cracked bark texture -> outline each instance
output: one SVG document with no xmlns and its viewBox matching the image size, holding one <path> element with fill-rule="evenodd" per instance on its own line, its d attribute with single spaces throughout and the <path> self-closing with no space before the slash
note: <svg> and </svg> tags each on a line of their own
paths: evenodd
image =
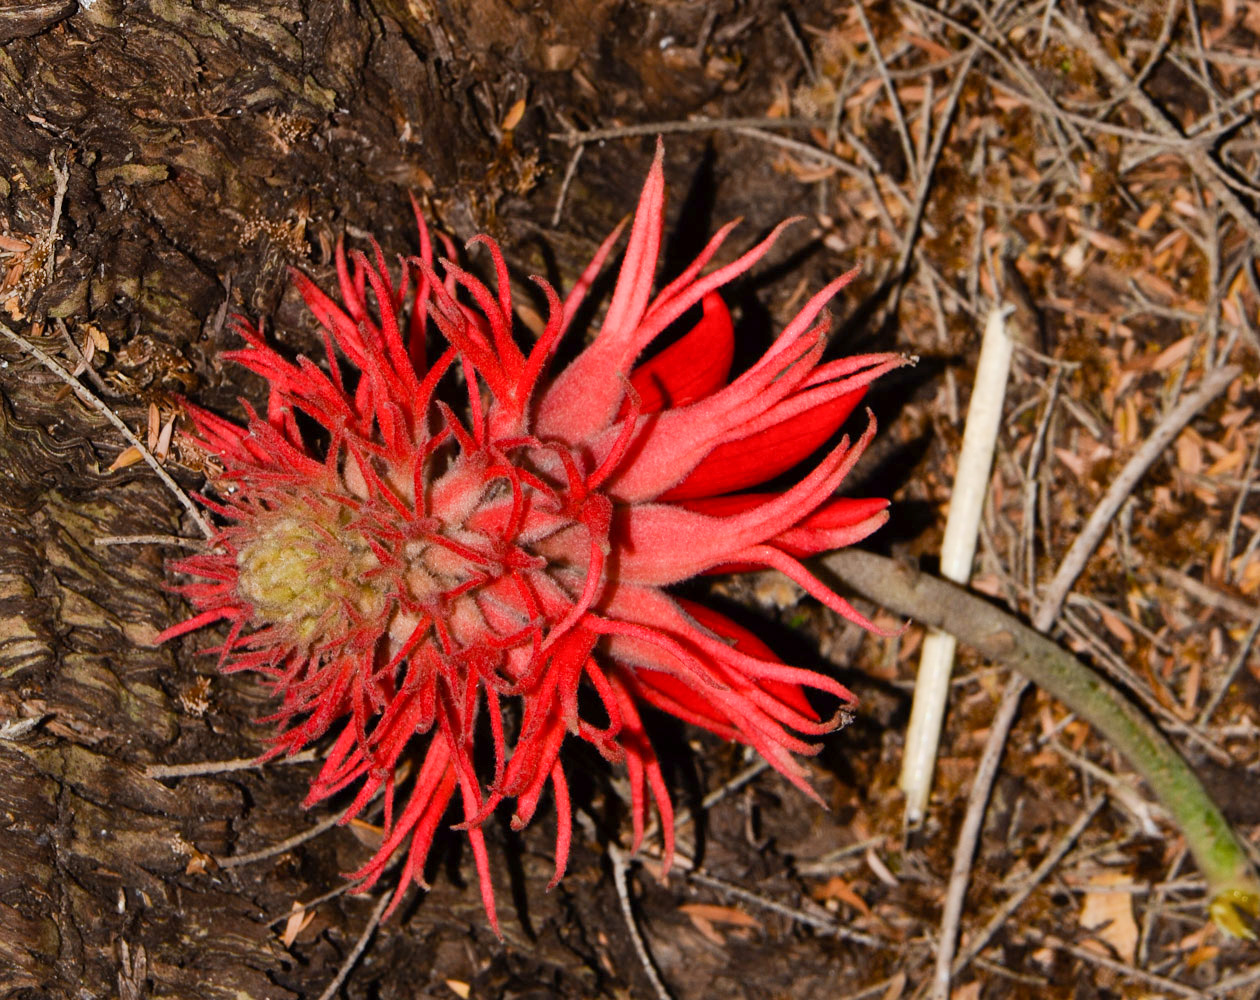
<svg viewBox="0 0 1260 1000">
<path fill-rule="evenodd" d="M 337 231 L 347 224 L 369 229 L 398 250 L 410 245 L 406 192 L 443 190 L 441 201 L 461 223 L 484 222 L 499 192 L 482 185 L 488 165 L 510 184 L 517 160 L 485 132 L 503 85 L 496 74 L 479 75 L 462 30 L 479 23 L 501 29 L 509 8 L 482 2 L 440 25 L 420 6 L 399 4 L 410 37 L 387 9 L 341 3 L 98 2 L 83 10 L 72 4 L 0 6 L 0 204 L 7 234 L 33 246 L 23 272 L 5 292 L 8 324 L 64 356 L 57 319 L 80 344 L 89 323 L 108 339 L 110 350 L 97 360 L 107 402 L 133 427 L 143 427 L 150 402 L 168 411 L 177 392 L 232 409 L 240 372 L 223 372 L 212 357 L 229 343 L 220 306 L 270 316 L 282 303 L 287 265 L 325 266 Z M 163 595 L 165 553 L 153 546 L 98 547 L 93 540 L 106 535 L 185 531 L 170 500 L 142 467 L 106 472 L 122 447 L 106 424 L 5 345 L 0 394 L 0 721 L 43 719 L 33 732 L 0 748 L 0 996 L 286 997 L 318 993 L 367 912 L 363 903 L 321 918 L 297 956 L 283 947 L 267 920 L 338 882 L 338 872 L 355 866 L 354 839 L 320 845 L 300 863 L 290 854 L 256 872 L 206 870 L 205 858 L 280 841 L 306 826 L 299 774 L 189 779 L 166 784 L 144 777 L 145 763 L 254 756 L 261 750 L 267 699 L 256 683 L 212 680 L 214 664 L 150 642 L 181 610 Z M 46 242 L 56 167 L 69 163 L 69 183 L 48 279 Z M 463 928 L 478 924 L 474 904 L 451 892 Z"/>
<path fill-rule="evenodd" d="M 93 4 L 0 2 L 0 234 L 29 250 L 0 258 L 0 319 L 72 368 L 89 338 L 100 344 L 89 374 L 97 394 L 142 436 L 151 405 L 174 414 L 180 395 L 239 418 L 238 396 L 261 402 L 261 385 L 215 357 L 237 343 L 226 320 L 235 311 L 264 317 L 285 349 L 315 351 L 316 342 L 286 279 L 291 265 L 327 281 L 337 235 L 373 233 L 390 254 L 415 246 L 407 193 L 416 192 L 442 229 L 464 236 L 487 229 L 530 267 L 569 277 L 632 202 L 650 153 L 650 141 L 592 153 L 571 192 L 564 234 L 545 230 L 553 198 L 522 198 L 540 179 L 537 154 L 560 119 L 596 121 L 621 113 L 685 116 L 722 92 L 723 78 L 694 61 L 670 64 L 650 37 L 699 33 L 707 10 L 595 0 L 549 7 L 500 0 L 195 0 L 97 0 Z M 105 535 L 196 533 L 144 465 L 108 471 L 126 443 L 43 369 L 0 340 L 0 725 L 39 720 L 32 730 L 0 742 L 0 998 L 316 996 L 353 943 L 371 903 L 345 898 L 322 908 L 289 949 L 274 926 L 292 904 L 335 888 L 368 854 L 349 831 L 339 831 L 259 865 L 223 871 L 211 858 L 257 850 L 315 823 L 299 809 L 308 775 L 298 766 L 162 782 L 145 777 L 144 765 L 253 757 L 265 748 L 268 693 L 251 677 L 218 677 L 205 636 L 154 649 L 151 638 L 185 613 L 165 591 L 167 548 L 95 545 Z M 468 979 L 480 995 L 594 995 L 633 982 L 635 963 L 596 852 L 578 843 L 564 885 L 544 896 L 551 833 L 543 822 L 521 837 L 498 825 L 490 834 L 507 856 L 499 899 L 516 907 L 504 947 L 489 936 L 455 837 L 433 893 L 409 902 L 365 959 L 377 996 L 410 996 L 423 977 Z M 776 3 L 740 4 L 741 29 L 777 23 Z M 192 490 L 202 485 L 194 456 L 178 452 L 170 471 Z M 57 169 L 69 171 L 60 223 L 48 242 Z M 532 112 L 511 136 L 497 124 L 527 94 Z M 554 196 L 568 151 L 553 145 L 546 178 Z M 790 62 L 795 56 L 768 40 L 760 58 Z"/>
</svg>

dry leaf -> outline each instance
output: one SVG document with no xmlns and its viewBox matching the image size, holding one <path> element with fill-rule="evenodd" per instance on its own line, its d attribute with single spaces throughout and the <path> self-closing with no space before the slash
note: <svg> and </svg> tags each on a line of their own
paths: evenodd
<svg viewBox="0 0 1260 1000">
<path fill-rule="evenodd" d="M 692 913 L 687 915 L 695 928 L 710 942 L 720 947 L 726 945 L 726 939 L 708 919 L 699 914 Z"/>
<path fill-rule="evenodd" d="M 888 981 L 888 985 L 884 993 L 880 1000 L 896 1000 L 903 995 L 908 979 L 907 974 L 903 969 L 891 977 Z"/>
<path fill-rule="evenodd" d="M 1189 474 L 1200 474 L 1203 468 L 1202 453 L 1194 432 L 1186 431 L 1179 436 L 1175 443 L 1175 450 L 1178 468 Z"/>
<path fill-rule="evenodd" d="M 134 446 L 130 446 L 119 454 L 112 464 L 108 467 L 107 472 L 112 472 L 135 464 L 141 461 L 143 457 L 139 449 Z"/>
<path fill-rule="evenodd" d="M 847 881 L 838 876 L 834 876 L 821 885 L 815 887 L 811 890 L 811 894 L 816 901 L 823 902 L 830 900 L 839 900 L 867 915 L 871 913 L 870 909 L 863 898 L 855 891 Z"/>
<path fill-rule="evenodd" d="M 291 912 L 286 922 L 281 938 L 283 945 L 287 948 L 291 947 L 297 937 L 313 920 L 315 916 L 315 909 L 305 907 L 295 900 L 291 905 Z"/>
<path fill-rule="evenodd" d="M 471 990 L 470 984 L 456 979 L 446 979 L 446 985 L 462 1000 L 466 1000 L 470 996 Z"/>
<path fill-rule="evenodd" d="M 501 123 L 501 129 L 505 132 L 511 132 L 515 129 L 522 119 L 526 109 L 526 103 L 523 98 L 517 100 L 508 111 Z"/>
<path fill-rule="evenodd" d="M 868 848 L 863 857 L 871 871 L 886 885 L 894 888 L 900 885 L 899 881 L 878 855 L 873 848 Z"/>
<path fill-rule="evenodd" d="M 1124 644 L 1130 645 L 1135 642 L 1134 635 L 1128 626 L 1116 615 L 1108 609 L 1099 607 L 1100 616 L 1106 628 Z"/>
<path fill-rule="evenodd" d="M 89 368 L 95 353 L 95 342 L 89 337 L 85 336 L 83 344 L 80 350 L 81 358 L 72 373 L 72 377 L 76 378 Z"/>
<path fill-rule="evenodd" d="M 162 427 L 153 450 L 156 457 L 160 463 L 169 456 L 174 424 L 177 418 L 177 414 L 172 414 Z"/>
<path fill-rule="evenodd" d="M 1079 455 L 1069 449 L 1061 448 L 1055 448 L 1055 455 L 1077 479 L 1084 480 L 1086 476 L 1087 468 L 1086 464 Z"/>
<path fill-rule="evenodd" d="M 147 446 L 151 451 L 156 448 L 160 426 L 160 415 L 156 404 L 150 402 L 148 409 L 147 420 Z"/>
<path fill-rule="evenodd" d="M 1113 236 L 1094 230 L 1085 230 L 1083 234 L 1090 244 L 1105 252 L 1124 253 L 1128 248 L 1128 244 Z"/>
<path fill-rule="evenodd" d="M 738 908 L 713 904 L 691 903 L 680 905 L 679 910 L 691 917 L 698 916 L 710 922 L 760 929 L 762 926 L 758 920 Z"/>
<path fill-rule="evenodd" d="M 371 824 L 356 817 L 349 822 L 348 827 L 359 842 L 368 847 L 374 849 L 378 849 L 383 841 L 383 827 Z"/>
<path fill-rule="evenodd" d="M 205 874 L 208 870 L 219 867 L 211 856 L 188 844 L 185 849 L 189 857 L 185 870 L 185 875 L 198 875 Z"/>
<path fill-rule="evenodd" d="M 1220 948 L 1216 945 L 1203 945 L 1196 949 L 1189 955 L 1185 959 L 1186 965 L 1190 970 L 1205 962 L 1216 958 L 1220 953 Z"/>
<path fill-rule="evenodd" d="M 1163 208 L 1163 204 L 1157 201 L 1151 204 L 1141 215 L 1137 223 L 1137 228 L 1142 231 L 1149 231 L 1162 214 Z"/>
<path fill-rule="evenodd" d="M 1132 896 L 1128 891 L 1116 891 L 1113 887 L 1130 884 L 1131 878 L 1126 873 L 1115 871 L 1104 871 L 1091 878 L 1088 884 L 1099 891 L 1088 891 L 1084 894 L 1079 920 L 1081 927 L 1093 933 L 1095 938 L 1109 946 L 1121 960 L 1131 964 L 1135 960 L 1138 937 L 1138 927 L 1133 915 Z M 1085 941 L 1085 947 L 1105 952 L 1096 941 Z"/>
</svg>

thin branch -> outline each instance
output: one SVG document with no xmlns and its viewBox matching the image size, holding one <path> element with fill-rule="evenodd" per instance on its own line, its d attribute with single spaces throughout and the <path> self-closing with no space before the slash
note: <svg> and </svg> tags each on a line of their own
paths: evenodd
<svg viewBox="0 0 1260 1000">
<path fill-rule="evenodd" d="M 580 161 L 586 148 L 585 144 L 580 144 L 574 147 L 563 176 L 561 185 L 550 221 L 552 228 L 558 227 L 562 218 L 563 210 L 568 191 L 575 175 Z"/>
<path fill-rule="evenodd" d="M 147 778 L 160 779 L 210 775 L 260 768 L 267 765 L 296 764 L 311 762 L 316 759 L 316 753 L 312 748 L 290 756 L 282 757 L 267 761 L 261 761 L 256 757 L 173 765 L 149 765 L 143 770 Z"/>
<path fill-rule="evenodd" d="M 829 918 L 814 915 L 758 895 L 740 886 L 715 877 L 699 870 L 685 871 L 685 876 L 690 880 L 717 890 L 731 897 L 767 910 L 841 939 L 873 948 L 886 949 L 897 947 L 894 943 L 863 932 L 850 929 Z"/>
<path fill-rule="evenodd" d="M 550 134 L 550 138 L 575 146 L 608 140 L 676 133 L 685 133 L 709 131 L 732 131 L 741 128 L 756 128 L 766 130 L 783 130 L 825 128 L 828 122 L 822 120 L 761 117 L 735 117 L 731 118 L 701 118 L 638 124 L 586 130 L 571 129 L 565 132 Z"/>
<path fill-rule="evenodd" d="M 319 1000 L 333 1000 L 348 976 L 361 957 L 372 935 L 378 926 L 393 894 L 386 891 L 382 896 L 369 918 L 354 947 L 343 963 L 335 978 L 321 994 Z"/>
<path fill-rule="evenodd" d="M 645 945 L 635 919 L 629 895 L 627 883 L 628 857 L 614 844 L 609 844 L 608 853 L 613 866 L 614 880 L 624 919 L 635 951 L 654 991 L 658 1000 L 673 1000 L 659 976 Z"/>
<path fill-rule="evenodd" d="M 964 84 L 978 53 L 978 47 L 972 46 L 952 82 L 946 98 L 945 107 L 938 122 L 924 168 L 920 174 L 911 216 L 904 235 L 902 246 L 895 273 L 902 277 L 906 274 L 921 225 L 931 187 L 931 180 L 955 115 Z M 927 119 L 923 127 L 928 128 Z"/>
<path fill-rule="evenodd" d="M 145 445 L 109 407 L 54 359 L 26 338 L 14 332 L 0 321 L 0 333 L 17 345 L 22 352 L 36 359 L 68 386 L 85 403 L 103 415 L 139 453 L 167 488 L 185 508 L 205 538 L 210 539 L 215 533 L 213 528 L 197 508 L 191 499 L 164 469 Z"/>
<path fill-rule="evenodd" d="M 214 859 L 220 868 L 228 869 L 246 866 L 287 852 L 315 838 L 340 823 L 344 815 L 338 812 L 297 834 L 259 850 L 245 854 L 230 856 L 218 857 Z"/>
<path fill-rule="evenodd" d="M 739 126 L 731 129 L 734 133 L 756 139 L 766 144 L 780 147 L 798 155 L 812 158 L 824 165 L 832 167 L 858 180 L 865 180 L 867 175 L 861 168 L 828 151 L 808 143 L 773 134 L 760 127 L 748 126 Z"/>
<path fill-rule="evenodd" d="M 987 741 L 972 783 L 967 810 L 958 837 L 942 915 L 931 996 L 936 1000 L 947 1000 L 950 989 L 951 974 L 966 893 L 970 883 L 972 862 L 974 858 L 990 793 L 1005 746 L 1005 737 Z M 1007 688 L 991 728 L 995 732 L 1008 733 L 1015 718 L 1021 698 L 1031 682 L 1021 676 L 1013 679 Z"/>
<path fill-rule="evenodd" d="M 859 21 L 866 35 L 872 56 L 893 112 L 893 119 L 897 128 L 907 166 L 912 169 L 917 162 L 914 153 L 914 146 L 911 140 L 899 97 L 890 77 L 883 55 L 865 12 L 862 0 L 854 0 L 853 5 Z M 924 129 L 930 119 L 930 103 L 924 109 Z"/>
<path fill-rule="evenodd" d="M 993 604 L 946 581 L 915 572 L 890 559 L 847 548 L 820 559 L 822 568 L 866 597 L 894 611 L 950 632 L 991 661 L 1005 664 L 1030 679 L 1098 729 L 1125 757 L 1146 781 L 1177 824 L 1208 883 L 1212 917 L 1222 929 L 1239 936 L 1251 935 L 1238 909 L 1260 916 L 1260 883 L 1243 844 L 1183 758 L 1154 723 L 1111 684 L 1057 644 Z"/>
<path fill-rule="evenodd" d="M 1166 414 L 1118 474 L 1065 555 L 1055 575 L 1043 593 L 1033 618 L 1034 628 L 1045 633 L 1052 627 L 1070 590 L 1124 502 L 1136 485 L 1167 447 L 1202 408 L 1223 392 L 1243 371 L 1238 366 L 1223 366 L 1205 375 L 1193 390 Z"/>
<path fill-rule="evenodd" d="M 1105 797 L 1099 796 L 1090 803 L 1055 846 L 1023 883 L 997 910 L 979 933 L 962 950 L 953 964 L 951 972 L 952 976 L 957 977 L 973 959 L 982 952 L 992 938 L 1037 886 L 1043 882 L 1066 855 L 1105 803 Z"/>
<path fill-rule="evenodd" d="M 55 189 L 49 229 L 46 237 L 47 257 L 45 263 L 45 281 L 51 284 L 55 275 L 55 246 L 65 195 L 67 191 L 69 178 L 68 153 L 62 167 L 58 168 L 54 152 L 50 152 L 49 159 L 55 182 Z"/>
<path fill-rule="evenodd" d="M 93 544 L 99 546 L 134 545 L 152 544 L 195 549 L 202 549 L 202 542 L 182 536 L 158 534 L 138 534 L 136 535 L 110 535 L 97 537 L 93 540 Z"/>
</svg>

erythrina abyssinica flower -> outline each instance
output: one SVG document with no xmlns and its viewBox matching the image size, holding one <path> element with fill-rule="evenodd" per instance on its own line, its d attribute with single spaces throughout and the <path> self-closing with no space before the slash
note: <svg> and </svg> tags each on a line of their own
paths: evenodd
<svg viewBox="0 0 1260 1000">
<path fill-rule="evenodd" d="M 660 814 L 666 869 L 673 849 L 671 800 L 640 712 L 645 705 L 754 748 L 788 780 L 816 799 L 795 756 L 817 750 L 805 740 L 836 729 L 853 696 L 828 676 L 785 664 L 746 629 L 705 606 L 673 596 L 664 588 L 702 573 L 754 567 L 778 569 L 836 613 L 867 628 L 874 627 L 801 565 L 800 558 L 856 542 L 885 522 L 887 501 L 833 495 L 874 434 L 873 418 L 857 441 L 839 440 L 783 491 L 754 491 L 821 451 L 878 376 L 906 362 L 898 355 L 876 353 L 823 362 L 829 324 L 823 307 L 854 275 L 845 273 L 813 296 L 754 365 L 731 379 L 734 327 L 718 290 L 767 254 L 784 225 L 730 264 L 702 273 L 735 224 L 724 226 L 679 277 L 651 295 L 662 234 L 665 191 L 659 142 L 607 313 L 592 342 L 558 375 L 547 378 L 547 364 L 621 232 L 609 236 L 565 299 L 534 277 L 548 304 L 547 324 L 527 352 L 517 344 L 507 266 L 496 242 L 479 235 L 496 272 L 494 290 L 447 259 L 434 264 L 432 240 L 417 208 L 420 249 L 393 282 L 382 254 L 336 253 L 340 306 L 300 272 L 292 277 L 322 330 L 327 366 L 281 357 L 254 324 L 237 323 L 248 346 L 224 355 L 265 378 L 270 389 L 265 417 L 250 408 L 244 428 L 189 403 L 197 444 L 217 458 L 216 500 L 203 500 L 223 521 L 206 551 L 174 563 L 196 615 L 162 633 L 162 641 L 225 620 L 220 667 L 265 674 L 280 702 L 271 756 L 293 753 L 333 733 L 306 806 L 357 785 L 343 822 L 383 795 L 383 840 L 373 859 L 352 876 L 371 886 L 401 848 L 406 854 L 393 904 L 422 873 L 436 829 L 457 792 L 490 923 L 498 930 L 482 825 L 503 799 L 515 800 L 514 828 L 529 823 L 549 781 L 557 816 L 554 884 L 564 873 L 571 840 L 571 804 L 560 750 L 567 734 L 583 739 L 628 772 L 635 847 L 642 837 L 649 795 Z M 639 360 L 655 339 L 698 304 L 700 322 L 644 362 Z M 840 711 L 824 720 L 805 696 L 808 687 L 840 700 Z M 467 398 L 461 414 L 440 397 L 454 388 Z M 413 750 L 419 756 L 411 773 L 399 764 Z"/>
</svg>

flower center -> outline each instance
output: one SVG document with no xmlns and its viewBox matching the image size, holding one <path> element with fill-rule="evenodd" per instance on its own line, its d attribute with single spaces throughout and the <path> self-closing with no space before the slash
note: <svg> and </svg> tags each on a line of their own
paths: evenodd
<svg viewBox="0 0 1260 1000">
<path fill-rule="evenodd" d="M 237 558 L 239 592 L 253 607 L 255 619 L 263 624 L 285 626 L 299 642 L 309 642 L 319 633 L 328 616 L 348 608 L 355 615 L 366 618 L 377 616 L 383 611 L 383 595 L 372 579 L 381 564 L 361 533 L 341 527 L 328 533 L 315 526 L 313 517 L 281 516 L 262 528 L 255 537 L 240 548 Z"/>
</svg>

